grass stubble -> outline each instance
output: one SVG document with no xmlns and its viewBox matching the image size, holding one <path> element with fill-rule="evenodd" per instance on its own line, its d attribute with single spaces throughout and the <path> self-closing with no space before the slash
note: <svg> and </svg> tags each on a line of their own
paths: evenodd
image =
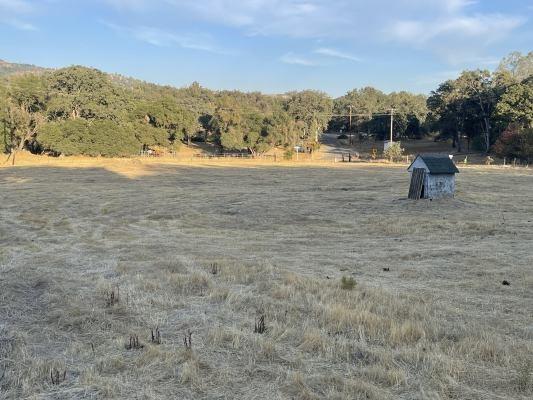
<svg viewBox="0 0 533 400">
<path fill-rule="evenodd" d="M 468 170 L 459 176 L 457 200 L 412 203 L 401 198 L 407 188 L 407 173 L 396 168 L 212 167 L 162 166 L 127 166 L 152 169 L 133 177 L 99 168 L 24 167 L 0 170 L 0 399 L 89 399 L 112 398 L 161 399 L 169 398 L 236 399 L 527 399 L 533 394 L 533 279 L 532 273 L 533 215 L 533 174 L 529 171 Z"/>
</svg>

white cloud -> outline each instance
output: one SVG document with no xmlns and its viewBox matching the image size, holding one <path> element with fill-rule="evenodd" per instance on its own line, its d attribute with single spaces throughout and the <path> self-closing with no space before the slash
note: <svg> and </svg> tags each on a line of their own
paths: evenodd
<svg viewBox="0 0 533 400">
<path fill-rule="evenodd" d="M 104 2 L 109 4 L 116 8 L 124 10 L 130 9 L 128 10 L 140 11 L 144 10 L 149 6 L 150 2 L 143 0 L 103 0 Z"/>
<path fill-rule="evenodd" d="M 398 40 L 413 43 L 425 43 L 436 38 L 446 36 L 460 36 L 465 40 L 468 38 L 481 38 L 483 42 L 491 42 L 496 39 L 504 37 L 525 22 L 524 17 L 506 16 L 499 14 L 492 15 L 455 16 L 434 21 L 403 20 L 395 23 L 390 30 L 391 35 Z"/>
<path fill-rule="evenodd" d="M 313 61 L 300 56 L 294 54 L 294 53 L 290 52 L 282 56 L 280 59 L 283 63 L 294 65 L 304 66 L 308 67 L 315 66 L 318 65 Z"/>
<path fill-rule="evenodd" d="M 441 83 L 447 80 L 456 78 L 461 74 L 461 70 L 447 70 L 443 71 L 440 71 L 429 74 L 420 75 L 416 77 L 411 82 L 418 87 L 435 87 Z"/>
<path fill-rule="evenodd" d="M 319 48 L 314 50 L 314 53 L 319 54 L 325 56 L 343 59 L 353 61 L 357 61 L 357 62 L 361 61 L 361 58 L 355 56 L 345 52 L 340 51 L 336 49 L 328 48 Z"/>
<path fill-rule="evenodd" d="M 0 0 L 0 24 L 4 24 L 19 30 L 30 31 L 34 31 L 38 29 L 32 24 L 22 19 L 22 16 L 26 17 L 29 14 L 33 13 L 35 10 L 35 5 L 29 1 L 23 0 Z"/>
<path fill-rule="evenodd" d="M 20 0 L 0 0 L 0 12 L 23 13 L 27 13 L 32 11 L 33 9 L 32 5 L 28 1 Z"/>
<path fill-rule="evenodd" d="M 477 1 L 473 0 L 443 0 L 442 3 L 449 12 L 453 12 L 461 10 L 467 7 L 468 6 L 473 5 L 477 3 Z"/>
<path fill-rule="evenodd" d="M 318 38 L 323 37 L 356 37 L 364 33 L 380 31 L 382 26 L 409 21 L 432 23 L 449 19 L 456 22 L 462 17 L 473 19 L 468 13 L 479 2 L 472 0 L 375 0 L 371 3 L 365 0 L 239 0 L 106 0 L 100 0 L 123 9 L 139 10 L 148 8 L 152 11 L 158 9 L 166 9 L 193 18 L 242 29 L 248 34 L 255 34 Z M 484 13 L 478 15 L 484 18 Z M 405 18 L 409 16 L 417 18 Z"/>
<path fill-rule="evenodd" d="M 408 48 L 416 48 L 431 52 L 447 60 L 465 58 L 462 54 L 482 56 L 492 43 L 504 41 L 526 22 L 526 16 L 509 13 L 503 1 L 499 12 L 487 12 L 483 2 L 478 0 L 374 0 L 370 3 L 366 0 L 168 0 L 100 0 L 119 8 L 122 13 L 129 11 L 135 13 L 135 19 L 142 19 L 144 15 L 163 14 L 167 21 L 174 18 L 176 24 L 204 23 L 232 29 L 246 36 L 271 36 L 298 39 L 324 40 L 328 43 L 346 42 L 345 48 L 371 43 L 376 44 L 391 43 Z M 350 53 L 334 51 L 321 55 L 347 59 L 356 59 Z"/>
<path fill-rule="evenodd" d="M 478 64 L 491 65 L 495 63 L 494 58 L 485 56 L 485 52 L 495 43 L 503 40 L 512 34 L 512 32 L 526 22 L 526 18 L 515 16 L 507 16 L 500 14 L 483 15 L 479 14 L 473 16 L 459 15 L 451 15 L 442 19 L 423 21 L 411 20 L 397 21 L 388 32 L 392 41 L 408 46 L 430 51 L 452 65 L 465 65 L 477 60 Z"/>
<path fill-rule="evenodd" d="M 226 52 L 218 48 L 212 44 L 212 40 L 210 36 L 205 34 L 180 34 L 164 31 L 158 28 L 143 26 L 131 27 L 127 27 L 103 21 L 102 23 L 106 26 L 121 34 L 133 37 L 138 40 L 158 47 L 167 47 L 176 46 L 187 49 L 197 50 L 220 54 L 225 54 Z"/>
<path fill-rule="evenodd" d="M 27 31 L 34 31 L 38 30 L 38 28 L 32 24 L 28 22 L 23 21 L 16 19 L 10 19 L 12 20 L 5 21 L 5 24 L 9 25 L 17 29 Z"/>
</svg>

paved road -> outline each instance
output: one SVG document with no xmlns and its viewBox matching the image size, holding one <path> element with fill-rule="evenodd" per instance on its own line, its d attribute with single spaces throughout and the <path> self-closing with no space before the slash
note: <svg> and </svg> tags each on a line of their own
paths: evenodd
<svg viewBox="0 0 533 400">
<path fill-rule="evenodd" d="M 342 153 L 346 154 L 350 152 L 354 153 L 355 151 L 353 147 L 347 146 L 340 144 L 337 138 L 341 133 L 324 133 L 321 137 L 321 147 L 320 151 L 322 158 L 327 159 L 333 159 L 335 158 L 340 159 Z"/>
</svg>

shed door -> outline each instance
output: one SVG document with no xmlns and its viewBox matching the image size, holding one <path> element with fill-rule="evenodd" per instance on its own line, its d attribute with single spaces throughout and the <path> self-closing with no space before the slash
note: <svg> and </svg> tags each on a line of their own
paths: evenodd
<svg viewBox="0 0 533 400">
<path fill-rule="evenodd" d="M 426 174 L 426 170 L 423 168 L 414 168 L 411 177 L 411 181 L 408 198 L 416 200 L 420 199 L 423 195 L 423 191 Z"/>
</svg>

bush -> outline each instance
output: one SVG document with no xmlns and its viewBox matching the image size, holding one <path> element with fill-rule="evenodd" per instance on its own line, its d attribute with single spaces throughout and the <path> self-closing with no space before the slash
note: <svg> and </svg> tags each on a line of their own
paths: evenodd
<svg viewBox="0 0 533 400">
<path fill-rule="evenodd" d="M 385 158 L 389 159 L 392 161 L 401 161 L 405 150 L 402 148 L 399 142 L 394 142 L 396 143 L 391 144 L 384 152 L 383 154 Z"/>
<path fill-rule="evenodd" d="M 344 290 L 351 290 L 356 286 L 356 282 L 354 278 L 350 277 L 343 276 L 341 279 L 341 288 Z"/>
<path fill-rule="evenodd" d="M 289 149 L 284 152 L 284 159 L 287 160 L 292 160 L 294 153 L 294 151 Z"/>
<path fill-rule="evenodd" d="M 522 128 L 512 125 L 507 128 L 502 134 L 493 147 L 493 152 L 497 155 L 501 157 L 516 158 L 522 160 L 529 160 L 533 158 L 533 128 Z"/>
</svg>

